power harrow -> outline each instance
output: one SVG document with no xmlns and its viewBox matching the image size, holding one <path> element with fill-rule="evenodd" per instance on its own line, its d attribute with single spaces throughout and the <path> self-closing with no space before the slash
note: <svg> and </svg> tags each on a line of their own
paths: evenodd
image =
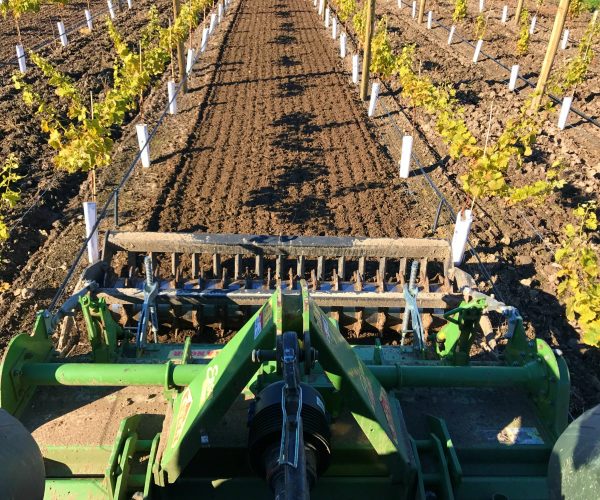
<svg viewBox="0 0 600 500">
<path fill-rule="evenodd" d="M 528 339 L 518 310 L 476 290 L 472 277 L 452 264 L 449 242 L 436 240 L 108 232 L 104 241 L 102 260 L 86 268 L 75 291 L 54 314 L 39 311 L 33 333 L 16 335 L 6 350 L 0 372 L 0 427 L 2 436 L 0 486 L 5 498 L 204 498 L 355 499 L 363 498 L 476 499 L 598 498 L 600 413 L 593 409 L 568 426 L 569 376 L 565 360 L 541 339 Z M 488 351 L 475 349 L 496 333 L 489 315 L 503 328 L 498 345 Z"/>
</svg>

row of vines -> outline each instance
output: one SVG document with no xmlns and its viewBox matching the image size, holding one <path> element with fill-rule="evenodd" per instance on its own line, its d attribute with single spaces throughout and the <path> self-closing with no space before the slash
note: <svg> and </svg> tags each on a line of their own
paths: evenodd
<svg viewBox="0 0 600 500">
<path fill-rule="evenodd" d="M 138 43 L 134 46 L 125 43 L 123 37 L 109 17 L 106 22 L 106 30 L 113 44 L 115 62 L 113 67 L 112 84 L 104 89 L 100 95 L 86 95 L 69 76 L 62 72 L 48 60 L 35 52 L 29 50 L 28 57 L 40 71 L 47 82 L 47 86 L 40 85 L 40 81 L 17 71 L 12 74 L 13 85 L 19 91 L 24 102 L 38 119 L 41 131 L 47 138 L 47 142 L 53 151 L 53 162 L 56 168 L 72 173 L 93 171 L 109 164 L 114 143 L 113 138 L 129 116 L 140 108 L 145 95 L 159 76 L 163 74 L 169 63 L 173 64 L 173 52 L 177 44 L 184 41 L 206 16 L 206 9 L 213 6 L 212 0 L 193 0 L 182 6 L 176 19 L 167 26 L 162 26 L 156 6 L 149 8 L 147 25 L 140 31 Z M 18 162 L 15 155 L 10 155 L 0 166 L 0 211 L 14 207 L 20 195 L 14 184 L 22 177 L 17 174 Z M 14 1 L 2 4 L 4 14 L 11 12 L 17 20 L 23 12 L 36 12 L 40 6 L 39 2 Z M 9 236 L 4 219 L 0 215 L 0 242 Z M 49 86 L 51 93 L 45 91 Z"/>
<path fill-rule="evenodd" d="M 377 20 L 372 42 L 371 72 L 384 81 L 395 80 L 401 89 L 401 95 L 413 111 L 422 110 L 434 119 L 437 132 L 448 149 L 449 156 L 456 162 L 462 161 L 466 171 L 460 178 L 462 189 L 472 203 L 481 198 L 496 198 L 508 204 L 525 203 L 541 203 L 552 193 L 566 184 L 561 176 L 565 161 L 557 160 L 546 169 L 546 178 L 529 184 L 516 186 L 511 183 L 511 170 L 520 169 L 533 152 L 536 140 L 554 109 L 554 104 L 547 98 L 539 100 L 533 92 L 514 116 L 507 119 L 499 136 L 493 140 L 489 133 L 480 141 L 469 129 L 451 83 L 435 84 L 423 71 L 417 60 L 416 45 L 404 45 L 399 52 L 394 52 L 388 37 L 387 20 L 385 16 Z M 591 239 L 597 227 L 595 202 L 578 207 L 574 212 L 577 223 L 567 225 L 560 248 L 556 253 L 555 260 L 561 265 L 559 295 L 565 302 L 569 321 L 577 320 L 587 343 L 600 345 L 600 305 L 599 258 Z M 551 88 L 563 95 L 574 91 L 585 79 L 594 56 L 594 45 L 600 37 L 600 23 L 591 22 L 580 42 L 575 55 L 552 79 Z M 358 5 L 355 0 L 338 0 L 335 4 L 339 18 L 347 27 L 352 26 L 361 44 L 365 43 L 368 2 Z M 457 21 L 466 15 L 466 1 L 457 0 L 454 15 Z M 479 37 L 485 32 L 485 23 L 478 24 Z"/>
</svg>

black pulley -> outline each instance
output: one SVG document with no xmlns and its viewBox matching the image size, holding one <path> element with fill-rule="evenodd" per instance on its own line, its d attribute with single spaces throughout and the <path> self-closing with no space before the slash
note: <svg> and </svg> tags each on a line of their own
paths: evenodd
<svg viewBox="0 0 600 500">
<path fill-rule="evenodd" d="M 277 490 L 273 482 L 278 480 L 277 470 L 283 422 L 282 401 L 282 390 L 284 386 L 284 381 L 271 384 L 261 391 L 254 403 L 251 413 L 249 436 L 249 455 L 251 464 L 256 473 L 269 481 L 272 490 Z M 302 391 L 302 407 L 301 412 L 308 481 L 310 487 L 314 484 L 317 477 L 323 473 L 329 464 L 330 454 L 330 446 L 329 442 L 330 434 L 328 419 L 323 401 L 319 393 L 309 385 L 301 383 L 300 387 Z"/>
</svg>

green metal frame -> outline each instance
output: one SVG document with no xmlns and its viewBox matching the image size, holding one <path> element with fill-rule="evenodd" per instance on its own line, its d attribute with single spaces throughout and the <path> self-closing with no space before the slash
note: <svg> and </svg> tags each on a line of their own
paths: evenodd
<svg viewBox="0 0 600 500">
<path fill-rule="evenodd" d="M 348 409 L 370 444 L 370 449 L 353 446 L 336 451 L 340 465 L 332 465 L 331 474 L 319 479 L 320 491 L 342 491 L 354 482 L 343 474 L 364 474 L 364 483 L 374 492 L 402 498 L 425 498 L 425 490 L 432 488 L 447 497 L 474 498 L 479 488 L 488 492 L 478 476 L 466 474 L 461 461 L 477 451 L 457 450 L 444 420 L 433 415 L 427 416 L 428 438 L 415 440 L 408 431 L 395 390 L 410 387 L 519 387 L 530 392 L 550 442 L 555 441 L 567 425 L 569 379 L 565 361 L 555 355 L 545 341 L 527 339 L 521 320 L 517 320 L 504 353 L 504 363 L 483 365 L 469 363 L 468 354 L 485 301 L 466 302 L 446 314 L 450 321 L 438 336 L 436 347 L 439 360 L 428 360 L 416 355 L 412 363 L 401 362 L 410 350 L 388 346 L 350 346 L 341 334 L 337 323 L 316 306 L 304 282 L 301 295 L 287 295 L 278 289 L 225 346 L 208 346 L 219 353 L 203 363 L 194 361 L 192 354 L 194 348 L 189 339 L 180 347 L 181 357 L 168 359 L 169 346 L 158 345 L 129 359 L 125 356 L 126 334 L 113 320 L 104 302 L 87 295 L 80 300 L 94 354 L 94 363 L 60 363 L 52 360 L 53 351 L 45 314 L 40 312 L 32 335 L 17 335 L 10 343 L 0 369 L 0 406 L 19 416 L 38 385 L 111 386 L 147 385 L 160 386 L 171 400 L 167 417 L 167 432 L 142 440 L 137 431 L 141 415 L 123 420 L 111 451 L 105 448 L 49 447 L 44 453 L 55 461 L 75 462 L 81 456 L 104 463 L 102 477 L 84 477 L 91 467 L 82 463 L 73 478 L 52 477 L 47 480 L 48 498 L 59 498 L 67 492 L 109 498 L 123 498 L 134 489 L 150 496 L 153 488 L 190 484 L 200 492 L 210 478 L 191 478 L 183 471 L 202 450 L 205 435 L 223 416 L 242 392 L 258 392 L 261 388 L 280 378 L 275 362 L 255 363 L 251 354 L 256 350 L 275 349 L 277 336 L 288 330 L 297 331 L 302 342 L 308 342 L 319 351 L 318 363 L 305 379 L 322 393 L 328 411 L 334 415 Z M 498 445 L 476 456 L 485 472 L 492 469 L 495 462 L 509 463 L 518 454 L 536 464 L 532 472 L 547 459 L 548 449 L 506 449 Z M 502 491 L 530 491 L 526 484 L 539 489 L 542 477 L 526 471 Z M 243 490 L 243 485 L 263 492 L 264 484 L 246 477 L 219 484 L 223 491 Z M 148 454 L 147 468 L 144 474 L 131 472 L 131 462 L 138 453 Z M 212 449 L 211 454 L 226 456 L 236 451 Z M 400 355 L 399 362 L 390 363 L 386 352 Z M 435 466 L 435 472 L 424 472 L 424 461 Z M 361 464 L 360 473 L 352 463 Z"/>
</svg>

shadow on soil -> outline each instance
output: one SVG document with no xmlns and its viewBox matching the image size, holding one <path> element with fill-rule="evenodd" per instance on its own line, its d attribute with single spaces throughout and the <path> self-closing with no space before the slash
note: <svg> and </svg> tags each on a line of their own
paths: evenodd
<svg viewBox="0 0 600 500">
<path fill-rule="evenodd" d="M 277 36 L 269 43 L 273 43 L 279 45 L 289 45 L 293 44 L 297 42 L 297 38 L 295 36 L 283 34 L 281 34 Z"/>
<path fill-rule="evenodd" d="M 327 196 L 321 196 L 314 189 L 314 185 L 317 180 L 327 175 L 327 168 L 322 162 L 323 152 L 322 148 L 313 146 L 314 140 L 314 135 L 320 133 L 322 128 L 314 123 L 316 115 L 298 111 L 286 114 L 272 122 L 272 126 L 278 130 L 271 144 L 285 155 L 291 157 L 287 163 L 274 168 L 275 177 L 272 184 L 253 191 L 247 204 L 251 207 L 263 206 L 277 213 L 285 222 L 301 223 L 324 217 L 329 212 Z M 294 82 L 288 82 L 292 90 L 299 90 Z"/>
<path fill-rule="evenodd" d="M 279 59 L 276 60 L 276 64 L 283 67 L 292 67 L 297 66 L 301 64 L 301 62 L 292 57 L 286 55 L 282 55 Z"/>
</svg>

